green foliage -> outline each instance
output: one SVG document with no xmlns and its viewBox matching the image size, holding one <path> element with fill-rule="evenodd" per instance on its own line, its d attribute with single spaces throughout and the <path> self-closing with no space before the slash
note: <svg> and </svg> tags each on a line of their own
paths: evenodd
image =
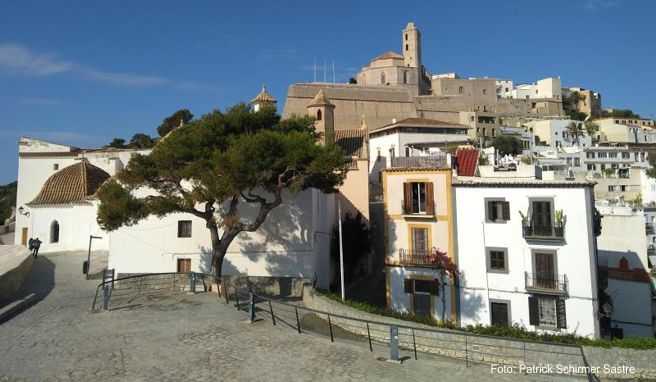
<svg viewBox="0 0 656 382">
<path fill-rule="evenodd" d="M 170 131 L 179 126 L 180 126 L 181 122 L 185 124 L 189 123 L 193 118 L 193 114 L 187 109 L 180 109 L 170 116 L 164 119 L 163 121 L 157 129 L 158 134 L 162 137 L 169 133 Z"/>
<path fill-rule="evenodd" d="M 479 157 L 478 164 L 481 165 L 488 165 L 489 163 L 487 156 L 483 154 L 482 153 Z"/>
<path fill-rule="evenodd" d="M 611 111 L 605 110 L 602 111 L 602 117 L 623 118 L 640 119 L 641 117 L 639 114 L 635 113 L 630 109 L 612 109 Z"/>
<path fill-rule="evenodd" d="M 587 121 L 584 123 L 584 127 L 588 136 L 592 137 L 593 136 L 599 131 L 599 126 L 595 123 L 591 121 Z"/>
<path fill-rule="evenodd" d="M 496 150 L 498 150 L 501 155 L 507 155 L 505 154 L 516 155 L 522 152 L 522 148 L 521 141 L 515 137 L 509 136 L 499 135 L 492 140 L 492 146 L 494 146 Z"/>
<path fill-rule="evenodd" d="M 368 313 L 380 315 L 437 327 L 453 329 L 479 335 L 502 337 L 530 341 L 537 341 L 563 344 L 609 348 L 615 347 L 637 349 L 656 349 L 656 338 L 646 337 L 629 337 L 622 339 L 607 340 L 603 339 L 592 339 L 571 334 L 553 334 L 530 331 L 518 324 L 511 326 L 494 326 L 472 325 L 464 327 L 457 327 L 452 321 L 439 321 L 429 316 L 416 316 L 412 314 L 402 313 L 379 307 L 366 303 L 348 300 L 342 303 L 341 298 L 338 294 L 323 291 L 318 291 L 321 295 L 348 306 Z"/>
<path fill-rule="evenodd" d="M 11 215 L 12 207 L 15 207 L 16 203 L 17 182 L 13 182 L 5 185 L 0 186 L 0 225 L 2 225 L 6 219 L 8 219 Z"/>
<path fill-rule="evenodd" d="M 369 229 L 360 212 L 354 216 L 347 212 L 342 220 L 342 230 L 343 256 L 345 272 L 345 281 L 347 285 L 354 281 L 356 275 L 356 268 L 363 258 L 364 260 L 371 250 Z M 338 227 L 336 224 L 332 231 L 331 254 L 333 262 L 339 267 L 339 236 Z M 337 272 L 335 277 L 339 277 L 339 272 Z M 338 281 L 334 284 L 339 285 Z"/>
<path fill-rule="evenodd" d="M 570 110 L 566 112 L 566 113 L 570 119 L 578 121 L 584 121 L 587 116 L 588 116 L 586 113 L 577 111 L 578 110 Z"/>
<path fill-rule="evenodd" d="M 131 139 L 127 146 L 128 148 L 145 149 L 152 148 L 155 144 L 155 140 L 146 134 L 140 133 L 136 133 Z"/>
<path fill-rule="evenodd" d="M 165 139 L 160 140 L 149 155 L 135 155 L 118 177 L 118 182 L 107 182 L 99 192 L 100 205 L 98 216 L 99 225 L 110 232 L 124 225 L 131 225 L 150 215 L 163 216 L 173 213 L 188 213 L 205 220 L 212 238 L 213 261 L 219 277 L 221 263 L 229 245 L 238 233 L 256 231 L 272 209 L 281 204 L 284 190 L 295 192 L 314 187 L 325 192 L 335 192 L 345 176 L 347 163 L 341 150 L 335 145 L 317 145 L 311 118 L 299 118 L 283 122 L 271 107 L 253 113 L 246 104 L 238 104 L 225 112 L 215 111 L 170 132 Z M 242 202 L 259 208 L 256 218 L 241 220 L 238 208 Z M 131 191 L 141 188 L 151 189 L 156 193 L 146 197 L 136 197 Z M 140 136 L 137 143 L 146 138 Z"/>
<path fill-rule="evenodd" d="M 124 139 L 120 138 L 115 138 L 105 147 L 118 148 L 126 148 L 126 143 Z"/>
<path fill-rule="evenodd" d="M 522 156 L 520 160 L 521 160 L 522 163 L 527 164 L 532 164 L 532 158 L 529 156 Z"/>
</svg>

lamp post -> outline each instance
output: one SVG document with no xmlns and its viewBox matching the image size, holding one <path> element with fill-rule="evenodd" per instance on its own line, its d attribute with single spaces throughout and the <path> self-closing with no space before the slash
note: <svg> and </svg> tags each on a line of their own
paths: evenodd
<svg viewBox="0 0 656 382">
<path fill-rule="evenodd" d="M 345 301 L 345 296 L 344 273 L 343 249 L 342 237 L 342 233 L 341 210 L 341 203 L 338 197 L 338 220 L 339 242 L 340 264 L 340 271 L 341 291 L 341 295 L 342 301 Z"/>
<path fill-rule="evenodd" d="M 90 234 L 89 239 L 88 256 L 87 258 L 85 274 L 86 274 L 86 278 L 87 280 L 89 279 L 90 261 L 90 257 L 92 241 L 94 239 L 102 239 L 102 237 L 91 235 Z"/>
</svg>

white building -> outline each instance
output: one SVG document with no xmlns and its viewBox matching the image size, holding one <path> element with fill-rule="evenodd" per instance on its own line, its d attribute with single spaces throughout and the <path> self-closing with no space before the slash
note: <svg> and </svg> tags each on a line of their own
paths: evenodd
<svg viewBox="0 0 656 382">
<path fill-rule="evenodd" d="M 498 79 L 496 80 L 497 92 L 497 96 L 500 98 L 512 98 L 513 96 L 514 85 L 512 80 L 506 80 Z"/>
<path fill-rule="evenodd" d="M 592 182 L 550 181 L 521 178 L 497 178 L 459 177 L 453 182 L 454 192 L 458 268 L 461 273 L 459 307 L 460 325 L 520 325 L 530 330 L 558 334 L 568 333 L 596 338 L 600 336 L 598 313 L 596 251 L 593 229 L 593 205 Z"/>
<path fill-rule="evenodd" d="M 604 286 L 605 292 L 610 296 L 612 303 L 611 327 L 620 328 L 625 336 L 654 336 L 654 314 L 652 306 L 653 296 L 653 282 L 649 275 L 648 240 L 646 233 L 645 217 L 643 211 L 623 206 L 607 206 L 598 204 L 597 208 L 603 217 L 601 234 L 598 238 L 598 258 L 600 270 L 607 280 Z"/>
<path fill-rule="evenodd" d="M 539 145 L 546 146 L 553 148 L 569 147 L 574 146 L 590 147 L 592 144 L 592 138 L 586 132 L 581 122 L 567 119 L 546 119 L 542 120 L 535 120 L 524 123 L 532 131 L 534 136 L 540 141 Z M 580 125 L 581 130 L 581 134 L 576 136 L 568 128 L 572 123 Z"/>
<path fill-rule="evenodd" d="M 549 98 L 562 99 L 562 91 L 560 77 L 548 77 L 531 84 L 525 84 L 517 85 L 512 92 L 512 98 L 521 99 L 532 99 Z"/>
<path fill-rule="evenodd" d="M 86 150 L 36 139 L 24 137 L 19 140 L 19 152 L 17 188 L 15 244 L 26 245 L 30 238 L 39 238 L 42 242 L 40 252 L 82 250 L 88 249 L 90 235 L 100 236 L 104 239 L 94 241 L 94 249 L 108 249 L 108 241 L 96 222 L 96 203 L 93 195 L 102 181 L 114 175 L 124 167 L 134 153 L 147 153 L 149 150 L 117 149 L 104 149 Z"/>
</svg>

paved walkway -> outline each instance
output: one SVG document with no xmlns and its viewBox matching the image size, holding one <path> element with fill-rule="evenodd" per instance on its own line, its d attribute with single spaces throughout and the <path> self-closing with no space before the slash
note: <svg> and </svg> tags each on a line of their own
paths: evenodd
<svg viewBox="0 0 656 382">
<path fill-rule="evenodd" d="M 491 377 L 489 366 L 476 365 L 467 369 L 463 363 L 447 359 L 407 361 L 401 366 L 376 359 L 385 355 L 383 350 L 372 353 L 363 345 L 347 343 L 331 343 L 327 338 L 308 334 L 300 335 L 281 325 L 273 327 L 267 319 L 252 325 L 244 322 L 246 314 L 224 304 L 211 295 L 182 295 L 143 305 L 101 313 L 90 313 L 89 308 L 98 281 L 85 281 L 81 272 L 83 256 L 66 254 L 39 256 L 26 288 L 41 297 L 37 303 L 0 326 L 0 381 L 218 381 L 310 381 L 412 380 L 419 381 L 439 380 L 458 381 L 487 380 Z M 494 375 L 494 380 L 552 380 L 518 375 Z"/>
</svg>

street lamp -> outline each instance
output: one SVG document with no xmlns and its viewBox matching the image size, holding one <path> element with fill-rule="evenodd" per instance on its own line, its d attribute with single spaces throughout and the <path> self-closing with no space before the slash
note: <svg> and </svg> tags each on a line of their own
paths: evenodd
<svg viewBox="0 0 656 382">
<path fill-rule="evenodd" d="M 89 239 L 88 256 L 85 265 L 83 265 L 83 271 L 86 275 L 86 279 L 88 280 L 89 279 L 90 261 L 90 257 L 92 241 L 94 239 L 102 239 L 102 237 L 91 235 L 90 234 Z"/>
</svg>

